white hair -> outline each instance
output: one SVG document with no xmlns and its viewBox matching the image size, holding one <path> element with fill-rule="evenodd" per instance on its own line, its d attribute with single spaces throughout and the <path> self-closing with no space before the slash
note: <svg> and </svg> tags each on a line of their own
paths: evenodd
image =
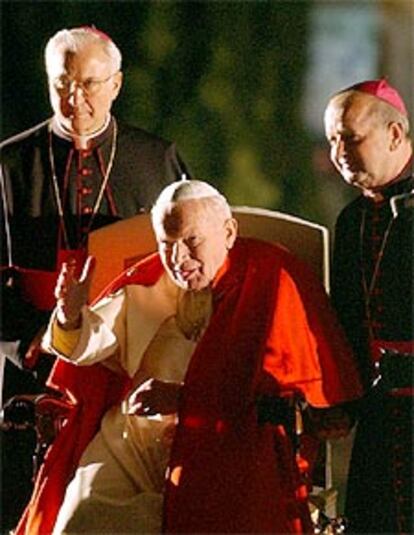
<svg viewBox="0 0 414 535">
<path fill-rule="evenodd" d="M 206 201 L 206 207 L 214 209 L 216 213 L 222 214 L 225 219 L 232 218 L 231 209 L 225 197 L 215 188 L 206 182 L 199 180 L 183 180 L 174 182 L 163 189 L 156 201 L 151 211 L 152 221 L 155 228 L 161 223 L 166 212 L 171 210 L 174 206 L 181 202 L 192 200 Z"/>
<path fill-rule="evenodd" d="M 122 59 L 121 52 L 112 40 L 102 32 L 92 27 L 78 27 L 80 28 L 64 29 L 59 31 L 49 39 L 45 49 L 45 60 L 46 70 L 49 77 L 52 75 L 54 62 L 55 64 L 56 55 L 63 55 L 69 52 L 76 53 L 86 46 L 92 44 L 96 44 L 100 45 L 104 53 L 108 56 L 109 62 L 114 73 L 121 69 Z"/>
</svg>

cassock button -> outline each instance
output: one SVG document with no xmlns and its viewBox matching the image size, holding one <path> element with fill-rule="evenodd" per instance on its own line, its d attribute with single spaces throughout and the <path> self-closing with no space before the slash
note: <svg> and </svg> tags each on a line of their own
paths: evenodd
<svg viewBox="0 0 414 535">
<path fill-rule="evenodd" d="M 92 192 L 92 188 L 87 186 L 82 186 L 79 191 L 80 191 L 80 194 L 86 196 L 86 195 L 90 195 Z"/>
<path fill-rule="evenodd" d="M 83 158 L 87 158 L 91 156 L 91 151 L 89 150 L 83 150 L 81 151 L 81 155 Z"/>
<path fill-rule="evenodd" d="M 83 206 L 81 212 L 82 210 L 82 214 L 87 215 L 91 214 L 92 212 L 92 207 L 90 206 Z"/>
<path fill-rule="evenodd" d="M 85 167 L 84 167 L 80 169 L 80 174 L 83 176 L 88 176 L 92 174 L 92 169 Z"/>
</svg>

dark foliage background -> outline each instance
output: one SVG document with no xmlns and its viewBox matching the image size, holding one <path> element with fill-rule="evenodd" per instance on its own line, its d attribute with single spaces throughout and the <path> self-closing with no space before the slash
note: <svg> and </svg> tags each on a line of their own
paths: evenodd
<svg viewBox="0 0 414 535">
<path fill-rule="evenodd" d="M 227 194 L 232 204 L 242 204 L 279 209 L 324 223 L 324 214 L 317 191 L 320 186 L 312 168 L 312 144 L 302 122 L 300 107 L 305 70 L 310 0 L 269 1 L 119 1 L 115 2 L 97 1 L 1 1 L 2 43 L 1 52 L 2 92 L 1 98 L 2 138 L 35 124 L 50 115 L 43 61 L 43 49 L 49 37 L 61 28 L 92 23 L 112 36 L 123 52 L 125 84 L 114 109 L 120 118 L 175 140 L 196 176 L 212 182 Z"/>
</svg>

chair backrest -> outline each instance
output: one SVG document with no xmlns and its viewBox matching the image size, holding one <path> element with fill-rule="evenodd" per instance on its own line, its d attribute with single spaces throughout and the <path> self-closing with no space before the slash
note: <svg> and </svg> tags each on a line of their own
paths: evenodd
<svg viewBox="0 0 414 535">
<path fill-rule="evenodd" d="M 266 241 L 280 243 L 308 264 L 329 291 L 329 237 L 327 228 L 309 221 L 277 211 L 251 207 L 233 207 L 232 211 L 239 224 L 239 235 L 258 238 Z M 89 236 L 89 253 L 97 258 L 96 270 L 91 289 L 91 299 L 98 295 L 115 277 L 132 264 L 156 250 L 156 240 L 152 229 L 150 216 L 146 214 L 141 214 L 132 218 L 115 223 L 93 232 Z M 325 462 L 322 468 L 325 473 L 325 488 L 332 486 L 331 447 L 328 442 L 325 448 Z"/>
<path fill-rule="evenodd" d="M 267 241 L 280 243 L 307 263 L 319 277 L 327 289 L 329 288 L 329 244 L 328 231 L 325 227 L 291 215 L 276 211 L 250 207 L 232 207 L 233 213 L 239 224 L 239 235 L 249 237 L 253 237 Z M 91 233 L 89 237 L 89 253 L 96 257 L 97 261 L 95 274 L 91 290 L 91 300 L 110 282 L 127 267 L 156 250 L 156 242 L 151 223 L 150 214 L 140 214 L 133 217 L 102 228 Z"/>
</svg>

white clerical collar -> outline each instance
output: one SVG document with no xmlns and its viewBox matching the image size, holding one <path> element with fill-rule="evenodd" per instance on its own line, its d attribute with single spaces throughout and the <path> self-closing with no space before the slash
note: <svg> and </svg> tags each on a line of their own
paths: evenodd
<svg viewBox="0 0 414 535">
<path fill-rule="evenodd" d="M 111 120 L 111 116 L 112 115 L 108 114 L 102 127 L 96 131 L 92 133 L 84 135 L 80 135 L 73 132 L 69 130 L 63 125 L 59 122 L 57 117 L 53 116 L 51 124 L 52 124 L 52 130 L 57 136 L 74 143 L 75 147 L 80 150 L 84 150 L 88 148 L 89 141 L 95 138 L 104 132 L 108 127 Z"/>
</svg>

